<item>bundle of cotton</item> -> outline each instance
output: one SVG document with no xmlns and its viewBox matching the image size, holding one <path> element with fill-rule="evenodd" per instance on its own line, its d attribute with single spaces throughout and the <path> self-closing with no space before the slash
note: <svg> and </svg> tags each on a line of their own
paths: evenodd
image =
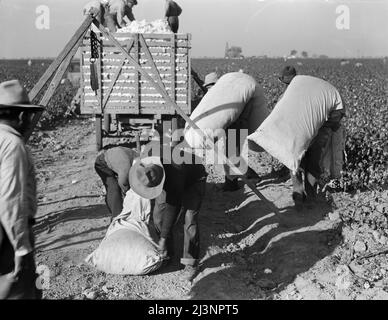
<svg viewBox="0 0 388 320">
<path fill-rule="evenodd" d="M 117 33 L 151 33 L 168 34 L 172 33 L 172 32 L 168 24 L 167 20 L 163 19 L 159 19 L 151 22 L 147 22 L 146 20 L 138 21 L 134 21 L 124 28 L 118 29 Z"/>
</svg>

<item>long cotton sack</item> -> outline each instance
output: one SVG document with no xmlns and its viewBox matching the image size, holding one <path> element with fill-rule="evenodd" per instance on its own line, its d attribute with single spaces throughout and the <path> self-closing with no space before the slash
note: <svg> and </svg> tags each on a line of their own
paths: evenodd
<svg viewBox="0 0 388 320">
<path fill-rule="evenodd" d="M 162 265 L 163 260 L 158 250 L 157 245 L 150 233 L 149 224 L 151 209 L 151 205 L 150 200 L 144 199 L 137 195 L 131 190 L 129 190 L 124 201 L 122 213 L 113 221 L 108 230 L 105 237 L 95 251 L 86 258 L 86 262 L 90 264 L 99 270 L 109 274 L 130 275 L 142 275 L 147 274 L 156 270 Z"/>
<path fill-rule="evenodd" d="M 331 111 L 343 108 L 342 101 L 339 93 L 334 86 L 324 80 L 309 76 L 296 76 L 288 87 L 282 98 L 276 105 L 273 111 L 256 131 L 247 138 L 263 148 L 270 154 L 294 172 L 298 169 L 302 159 L 311 142 L 318 132 L 320 128 L 328 118 Z"/>
<path fill-rule="evenodd" d="M 190 117 L 197 125 L 201 129 L 205 131 L 213 139 L 219 135 L 228 127 L 239 118 L 245 106 L 254 95 L 256 87 L 256 82 L 254 78 L 246 74 L 239 72 L 235 72 L 226 74 L 220 78 L 217 82 L 208 92 L 193 112 Z M 202 141 L 199 134 L 186 123 L 185 134 L 185 138 L 190 147 L 195 148 L 202 148 Z"/>
</svg>

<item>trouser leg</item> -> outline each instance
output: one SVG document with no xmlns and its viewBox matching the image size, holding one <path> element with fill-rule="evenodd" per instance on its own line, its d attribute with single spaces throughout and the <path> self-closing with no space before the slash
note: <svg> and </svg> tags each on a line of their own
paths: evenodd
<svg viewBox="0 0 388 320">
<path fill-rule="evenodd" d="M 177 33 L 179 28 L 179 18 L 175 16 L 170 16 L 172 17 L 168 17 L 168 23 L 173 33 Z"/>
<path fill-rule="evenodd" d="M 200 249 L 199 229 L 198 218 L 199 214 L 206 188 L 206 181 L 201 181 L 191 187 L 184 196 L 183 205 L 185 211 L 184 238 L 183 256 L 180 262 L 185 265 L 191 265 L 193 266 L 197 264 L 199 259 Z"/>
<path fill-rule="evenodd" d="M 165 201 L 165 199 L 157 199 L 155 203 L 153 211 L 153 221 L 156 233 L 161 238 L 166 239 L 166 248 L 169 256 L 173 256 L 175 251 L 174 250 L 174 236 L 172 232 L 173 226 L 177 216 L 179 212 L 179 208 L 170 206 L 171 207 L 167 208 L 169 205 Z"/>
<path fill-rule="evenodd" d="M 95 169 L 97 173 L 100 177 L 106 189 L 106 194 L 105 201 L 108 208 L 112 216 L 114 217 L 118 216 L 121 212 L 123 207 L 123 201 L 122 192 L 117 180 L 116 175 L 107 165 L 105 161 L 104 154 L 102 154 L 97 157 L 95 164 Z"/>
<path fill-rule="evenodd" d="M 240 133 L 239 126 L 237 125 L 231 125 L 227 130 L 227 137 L 228 137 L 229 131 L 229 129 L 235 129 L 236 134 L 235 145 L 232 149 L 230 148 L 228 138 L 225 140 L 225 144 L 226 157 L 230 159 L 230 158 L 234 156 L 236 157 L 240 156 Z M 239 189 L 238 182 L 238 176 L 228 176 L 229 173 L 230 175 L 230 170 L 228 166 L 224 165 L 225 177 L 225 181 L 224 188 L 222 188 L 226 191 L 235 191 Z"/>
<path fill-rule="evenodd" d="M 106 200 L 107 205 L 110 210 L 113 217 L 117 217 L 122 212 L 123 206 L 123 199 L 121 189 L 115 177 L 108 177 L 106 180 L 106 187 L 107 191 Z"/>
<path fill-rule="evenodd" d="M 312 142 L 309 147 L 304 157 L 301 162 L 301 167 L 305 170 L 305 175 L 304 188 L 307 196 L 314 198 L 316 194 L 316 184 L 312 185 L 309 182 L 308 175 L 310 174 L 314 179 L 311 180 L 318 180 L 322 173 L 321 163 L 324 153 L 325 149 L 330 138 L 332 134 L 332 130 L 328 127 L 322 126 L 317 135 Z"/>
<path fill-rule="evenodd" d="M 41 299 L 42 295 L 42 291 L 37 286 L 37 278 L 35 262 L 33 252 L 24 257 L 20 271 L 16 277 L 8 278 L 5 275 L 9 274 L 14 272 L 15 265 L 14 264 L 14 250 L 2 226 L 1 226 L 4 237 L 0 245 L 0 299 L 18 300 L 21 299 Z"/>
<path fill-rule="evenodd" d="M 297 174 L 293 174 L 291 170 L 290 173 L 293 186 L 293 192 L 296 193 L 301 194 L 301 196 L 304 192 L 303 179 L 302 173 L 299 169 L 296 173 Z"/>
<path fill-rule="evenodd" d="M 302 172 L 303 171 L 299 170 L 294 175 L 291 170 L 290 173 L 293 186 L 293 190 L 292 197 L 294 201 L 296 206 L 298 207 L 304 202 L 306 198 L 304 190 L 303 181 L 303 177 Z"/>
</svg>

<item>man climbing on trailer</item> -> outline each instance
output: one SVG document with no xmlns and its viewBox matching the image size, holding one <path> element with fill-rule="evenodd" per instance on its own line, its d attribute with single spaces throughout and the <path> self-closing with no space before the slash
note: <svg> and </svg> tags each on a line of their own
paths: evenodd
<svg viewBox="0 0 388 320">
<path fill-rule="evenodd" d="M 108 28 L 110 32 L 116 32 L 118 28 L 121 28 L 125 26 L 129 23 L 135 20 L 132 9 L 137 4 L 137 0 L 95 0 L 86 4 L 84 8 L 84 15 L 88 15 L 91 14 L 97 18 L 101 22 L 104 27 Z"/>
<path fill-rule="evenodd" d="M 23 140 L 23 135 L 31 126 L 31 119 L 34 114 L 43 110 L 41 106 L 32 105 L 25 90 L 17 80 L 0 83 L 0 90 L 0 213 L 0 299 L 41 299 L 41 293 L 36 286 L 36 268 L 34 258 L 34 237 L 32 228 L 37 210 L 36 185 L 34 168 L 32 160 Z"/>
<path fill-rule="evenodd" d="M 129 172 L 134 160 L 138 155 L 136 151 L 126 147 L 115 147 L 102 150 L 98 155 L 95 162 L 95 170 L 100 177 L 106 189 L 106 194 L 105 201 L 112 218 L 116 217 L 121 213 L 123 206 L 123 200 L 126 193 L 130 189 L 129 176 Z"/>
<path fill-rule="evenodd" d="M 166 18 L 171 29 L 173 33 L 177 33 L 179 28 L 179 16 L 181 15 L 182 11 L 181 7 L 174 1 L 170 0 L 166 0 L 165 9 L 165 18 Z"/>
</svg>

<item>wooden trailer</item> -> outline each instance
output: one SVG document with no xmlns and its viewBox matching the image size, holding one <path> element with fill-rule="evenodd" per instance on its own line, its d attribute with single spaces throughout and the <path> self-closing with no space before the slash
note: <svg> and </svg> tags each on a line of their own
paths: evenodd
<svg viewBox="0 0 388 320">
<path fill-rule="evenodd" d="M 207 137 L 188 116 L 191 112 L 191 94 L 190 35 L 151 35 L 129 34 L 125 36 L 130 39 L 122 40 L 123 34 L 116 38 L 102 27 L 99 21 L 91 15 L 86 17 L 81 25 L 64 48 L 29 93 L 29 99 L 43 106 L 47 106 L 65 74 L 77 50 L 81 47 L 83 51 L 81 75 L 81 85 L 87 91 L 87 46 L 84 39 L 90 37 L 92 25 L 100 30 L 98 52 L 99 57 L 95 62 L 97 77 L 93 92 L 95 96 L 88 95 L 91 104 L 88 104 L 85 96 L 83 102 L 84 112 L 96 115 L 97 128 L 102 132 L 102 116 L 106 113 L 121 118 L 123 110 L 130 113 L 123 114 L 135 118 L 141 116 L 159 121 L 164 117 L 176 119 L 178 114 L 204 137 Z M 279 209 L 256 189 L 256 187 L 227 157 L 219 154 L 225 165 L 229 168 L 243 180 L 257 197 L 263 201 L 270 211 L 280 214 Z M 27 143 L 43 112 L 39 111 L 34 115 L 31 127 L 24 134 L 24 138 Z M 213 149 L 218 154 L 217 147 L 210 139 L 205 139 L 204 148 Z M 175 56 L 163 59 L 156 58 L 160 53 Z M 151 94 L 154 100 L 152 104 L 148 102 L 149 96 L 145 94 Z M 98 141 L 98 147 L 102 148 L 102 134 Z M 112 92 L 120 94 L 114 98 L 109 97 Z M 158 60 L 170 61 L 170 65 L 162 63 Z M 122 59 L 113 64 L 110 59 Z M 187 79 L 185 88 L 181 79 Z M 110 85 L 104 85 L 104 79 Z M 131 86 L 129 80 L 135 81 Z M 168 67 L 171 73 L 165 72 Z M 126 86 L 120 84 L 129 82 Z M 104 51 L 104 47 L 111 48 Z M 124 77 L 121 72 L 125 70 Z M 112 58 L 106 55 L 116 56 Z"/>
<path fill-rule="evenodd" d="M 142 129 L 152 129 L 164 122 L 171 124 L 171 130 L 175 130 L 178 126 L 178 115 L 175 108 L 163 95 L 159 88 L 163 88 L 168 95 L 183 111 L 187 115 L 191 115 L 191 61 L 190 56 L 191 40 L 190 34 L 150 34 L 128 33 L 116 33 L 112 35 L 138 65 L 134 65 L 112 41 L 100 32 L 93 35 L 98 42 L 98 53 L 93 54 L 90 30 L 84 38 L 81 50 L 81 114 L 94 114 L 96 118 L 96 129 L 97 149 L 103 148 L 103 137 L 121 137 L 131 135 L 138 137 Z M 92 72 L 97 78 L 98 86 L 93 88 L 91 82 Z M 90 67 L 93 62 L 95 70 Z"/>
</svg>

